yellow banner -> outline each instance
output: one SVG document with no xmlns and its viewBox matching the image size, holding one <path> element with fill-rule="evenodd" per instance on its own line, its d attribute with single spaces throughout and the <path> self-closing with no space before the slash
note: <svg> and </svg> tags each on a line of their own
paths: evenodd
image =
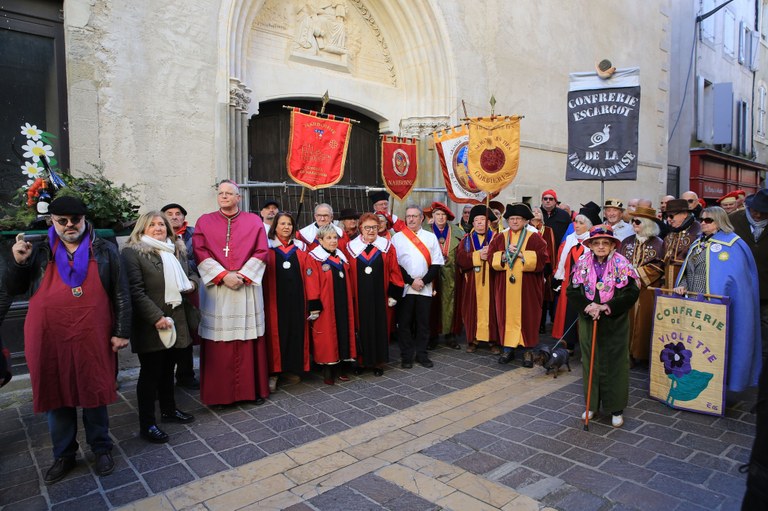
<svg viewBox="0 0 768 511">
<path fill-rule="evenodd" d="M 656 294 L 650 364 L 650 395 L 673 408 L 715 415 L 723 415 L 724 409 L 726 353 L 727 347 L 727 302 L 714 299 L 710 301 Z"/>
<path fill-rule="evenodd" d="M 505 117 L 473 118 L 469 122 L 468 166 L 469 174 L 478 189 L 491 193 L 498 192 L 514 180 L 517 174 L 519 162 L 520 128 L 520 116 Z"/>
</svg>

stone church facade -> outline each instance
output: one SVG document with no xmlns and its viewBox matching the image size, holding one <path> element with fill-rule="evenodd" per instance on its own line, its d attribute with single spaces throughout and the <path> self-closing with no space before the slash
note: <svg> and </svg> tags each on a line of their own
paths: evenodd
<svg viewBox="0 0 768 511">
<path fill-rule="evenodd" d="M 665 189 L 667 151 L 669 34 L 668 1 L 597 0 L 593 2 L 511 2 L 498 0 L 203 0 L 150 1 L 63 0 L 62 21 L 64 31 L 70 167 L 74 173 L 91 162 L 101 164 L 110 180 L 139 186 L 145 210 L 173 201 L 186 203 L 192 219 L 216 207 L 212 186 L 223 177 L 243 182 L 288 181 L 262 169 L 267 159 L 258 156 L 259 138 L 253 132 L 262 109 L 298 102 L 320 106 L 320 97 L 328 90 L 330 103 L 367 119 L 378 133 L 420 138 L 420 187 L 441 189 L 442 181 L 430 133 L 458 124 L 466 116 L 490 115 L 489 97 L 496 98 L 495 114 L 522 114 L 520 167 L 516 181 L 500 195 L 503 201 L 530 199 L 536 204 L 542 190 L 554 187 L 567 204 L 599 200 L 599 182 L 564 182 L 567 146 L 566 102 L 569 72 L 593 70 L 596 62 L 607 57 L 618 67 L 640 67 L 641 94 L 638 181 L 605 184 L 606 197 L 646 196 L 657 202 Z M 367 168 L 358 171 L 357 185 L 376 185 L 375 143 L 355 163 Z"/>
</svg>

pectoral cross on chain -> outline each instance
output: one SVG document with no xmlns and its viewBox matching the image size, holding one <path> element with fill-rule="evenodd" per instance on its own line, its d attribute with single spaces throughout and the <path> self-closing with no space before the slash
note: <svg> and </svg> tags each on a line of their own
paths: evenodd
<svg viewBox="0 0 768 511">
<path fill-rule="evenodd" d="M 227 244 L 223 250 L 225 254 L 225 257 L 229 257 L 228 256 L 230 249 L 228 245 Z"/>
</svg>

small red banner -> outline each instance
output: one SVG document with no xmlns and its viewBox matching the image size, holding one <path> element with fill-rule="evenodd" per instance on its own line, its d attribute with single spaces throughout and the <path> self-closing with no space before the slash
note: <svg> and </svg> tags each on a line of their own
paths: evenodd
<svg viewBox="0 0 768 511">
<path fill-rule="evenodd" d="M 416 139 L 392 137 L 382 137 L 381 145 L 382 157 L 381 161 L 383 181 L 387 190 L 401 201 L 405 200 L 411 192 L 417 179 L 417 156 Z"/>
<path fill-rule="evenodd" d="M 296 182 L 312 190 L 329 187 L 340 181 L 343 176 L 350 131 L 350 119 L 294 108 L 291 112 L 291 127 L 287 160 L 288 175 Z"/>
</svg>

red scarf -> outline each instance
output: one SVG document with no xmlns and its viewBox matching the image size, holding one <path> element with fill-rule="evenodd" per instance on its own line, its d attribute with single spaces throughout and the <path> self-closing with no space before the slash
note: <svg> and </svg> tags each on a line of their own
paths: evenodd
<svg viewBox="0 0 768 511">
<path fill-rule="evenodd" d="M 188 223 L 185 221 L 180 228 L 176 231 L 176 235 L 180 238 L 183 237 L 184 233 L 185 233 L 188 226 Z"/>
</svg>

